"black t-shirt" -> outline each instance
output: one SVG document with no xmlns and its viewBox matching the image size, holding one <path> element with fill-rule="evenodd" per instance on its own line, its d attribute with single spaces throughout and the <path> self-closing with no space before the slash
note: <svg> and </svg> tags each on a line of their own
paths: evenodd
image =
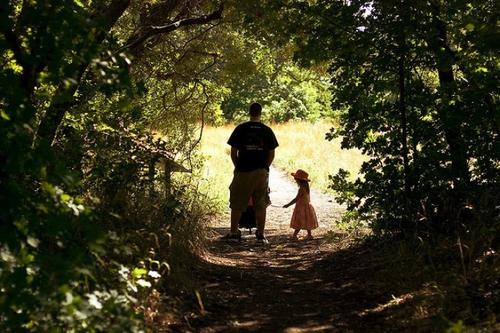
<svg viewBox="0 0 500 333">
<path fill-rule="evenodd" d="M 259 122 L 250 121 L 241 124 L 237 126 L 231 135 L 227 143 L 238 150 L 238 157 L 235 171 L 250 171 L 262 168 L 268 169 L 267 161 L 269 152 L 277 147 L 278 143 L 272 130 L 267 126 Z"/>
</svg>

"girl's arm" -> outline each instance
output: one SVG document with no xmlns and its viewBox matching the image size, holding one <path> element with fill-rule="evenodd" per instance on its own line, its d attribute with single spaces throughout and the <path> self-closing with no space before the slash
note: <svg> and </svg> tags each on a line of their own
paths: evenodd
<svg viewBox="0 0 500 333">
<path fill-rule="evenodd" d="M 302 194 L 301 190 L 299 188 L 299 190 L 295 198 L 291 201 L 283 206 L 283 208 L 287 208 L 292 205 L 296 203 L 298 199 Z"/>
<path fill-rule="evenodd" d="M 298 196 L 296 197 L 291 201 L 283 206 L 283 208 L 287 208 L 292 205 L 295 204 L 298 198 Z"/>
</svg>

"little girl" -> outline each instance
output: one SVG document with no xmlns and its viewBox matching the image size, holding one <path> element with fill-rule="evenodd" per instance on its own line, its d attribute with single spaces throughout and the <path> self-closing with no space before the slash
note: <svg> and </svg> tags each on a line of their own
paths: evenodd
<svg viewBox="0 0 500 333">
<path fill-rule="evenodd" d="M 296 203 L 291 220 L 290 227 L 294 229 L 292 239 L 296 240 L 298 234 L 301 229 L 307 230 L 307 237 L 304 239 L 312 239 L 311 230 L 318 227 L 318 223 L 315 211 L 313 207 L 310 203 L 310 194 L 308 173 L 303 170 L 299 169 L 295 173 L 291 173 L 299 187 L 298 193 L 294 199 L 282 208 L 286 208 Z"/>
</svg>

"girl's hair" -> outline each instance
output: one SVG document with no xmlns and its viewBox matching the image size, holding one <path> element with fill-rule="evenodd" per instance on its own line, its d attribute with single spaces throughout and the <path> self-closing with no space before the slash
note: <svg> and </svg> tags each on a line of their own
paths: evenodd
<svg viewBox="0 0 500 333">
<path fill-rule="evenodd" d="M 298 183 L 300 187 L 302 187 L 306 188 L 306 189 L 309 194 L 310 192 L 309 182 L 308 181 L 296 178 L 295 179 Z"/>
</svg>

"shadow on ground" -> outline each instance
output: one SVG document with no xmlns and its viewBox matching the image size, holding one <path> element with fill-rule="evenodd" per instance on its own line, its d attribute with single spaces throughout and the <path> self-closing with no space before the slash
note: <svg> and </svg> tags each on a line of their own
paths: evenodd
<svg viewBox="0 0 500 333">
<path fill-rule="evenodd" d="M 210 332 L 413 332 L 434 332 L 433 324 L 425 310 L 415 316 L 419 301 L 418 290 L 422 287 L 421 283 L 409 283 L 405 281 L 390 283 L 384 279 L 394 266 L 402 263 L 390 260 L 396 256 L 388 255 L 387 249 L 371 247 L 368 243 L 348 244 L 342 241 L 342 235 L 328 234 L 310 241 L 300 240 L 293 243 L 284 235 L 269 230 L 268 238 L 270 243 L 266 245 L 257 244 L 254 235 L 244 235 L 243 242 L 227 242 L 219 238 L 228 231 L 224 228 L 215 228 L 207 256 L 197 273 L 203 281 L 200 293 L 202 313 L 190 317 L 182 327 L 177 327 L 177 331 Z"/>
</svg>

